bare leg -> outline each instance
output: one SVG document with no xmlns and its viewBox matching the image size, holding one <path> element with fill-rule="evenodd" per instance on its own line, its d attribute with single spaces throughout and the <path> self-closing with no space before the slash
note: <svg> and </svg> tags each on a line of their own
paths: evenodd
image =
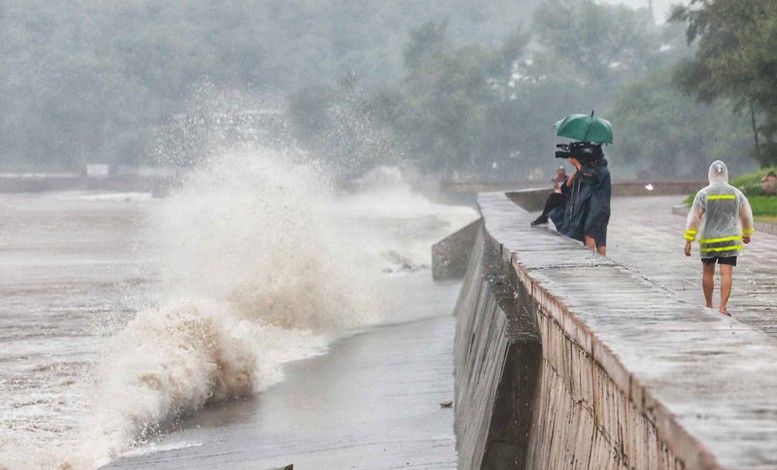
<svg viewBox="0 0 777 470">
<path fill-rule="evenodd" d="M 732 287 L 732 278 L 733 266 L 729 265 L 720 264 L 721 287 L 720 296 L 721 297 L 720 312 L 728 315 L 727 307 L 727 303 L 730 296 L 731 291 Z"/>
<path fill-rule="evenodd" d="M 714 284 L 715 263 L 703 263 L 703 273 L 702 284 L 707 308 L 712 308 Z"/>
<path fill-rule="evenodd" d="M 585 240 L 585 246 L 593 250 L 596 250 L 596 243 L 594 239 L 586 235 L 584 238 Z"/>
<path fill-rule="evenodd" d="M 598 253 L 603 256 L 606 256 L 606 246 L 598 246 L 597 249 Z"/>
</svg>

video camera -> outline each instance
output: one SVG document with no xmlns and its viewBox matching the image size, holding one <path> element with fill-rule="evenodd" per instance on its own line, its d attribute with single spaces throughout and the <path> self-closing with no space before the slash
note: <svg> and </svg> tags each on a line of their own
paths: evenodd
<svg viewBox="0 0 777 470">
<path fill-rule="evenodd" d="M 572 142 L 568 144 L 558 144 L 555 146 L 559 149 L 555 153 L 555 158 L 565 158 L 563 159 L 573 158 L 577 159 L 582 164 L 586 164 L 604 157 L 604 155 L 600 143 L 582 142 Z"/>
</svg>

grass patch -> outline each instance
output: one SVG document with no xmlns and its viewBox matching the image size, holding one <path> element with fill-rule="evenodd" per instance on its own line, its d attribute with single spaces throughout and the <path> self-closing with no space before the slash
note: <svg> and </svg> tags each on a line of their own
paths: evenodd
<svg viewBox="0 0 777 470">
<path fill-rule="evenodd" d="M 777 197 L 769 196 L 754 196 L 752 197 L 748 197 L 754 216 L 765 216 L 777 218 Z"/>
</svg>

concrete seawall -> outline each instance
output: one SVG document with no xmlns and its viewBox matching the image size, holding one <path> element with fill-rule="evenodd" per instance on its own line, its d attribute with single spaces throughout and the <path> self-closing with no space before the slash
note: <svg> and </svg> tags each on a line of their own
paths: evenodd
<svg viewBox="0 0 777 470">
<path fill-rule="evenodd" d="M 151 192 L 164 194 L 172 184 L 173 178 L 154 177 L 131 175 L 120 175 L 97 178 L 88 177 L 77 174 L 1 174 L 0 179 L 0 193 L 14 193 L 60 191 L 88 190 L 134 192 Z"/>
<path fill-rule="evenodd" d="M 472 253 L 466 279 L 456 307 L 457 329 L 455 348 L 456 403 L 468 406 L 456 406 L 456 428 L 459 453 L 459 468 L 516 468 L 513 463 L 526 461 L 530 425 L 541 356 L 541 342 L 534 314 L 515 301 L 518 294 L 504 275 L 507 271 L 497 242 L 481 229 Z"/>
<path fill-rule="evenodd" d="M 740 322 L 681 300 L 657 284 L 553 232 L 528 226 L 531 215 L 501 193 L 480 194 L 478 202 L 483 220 L 456 309 L 457 325 L 455 356 L 456 392 L 456 427 L 460 469 L 664 469 L 777 468 L 777 364 L 777 340 Z"/>
</svg>

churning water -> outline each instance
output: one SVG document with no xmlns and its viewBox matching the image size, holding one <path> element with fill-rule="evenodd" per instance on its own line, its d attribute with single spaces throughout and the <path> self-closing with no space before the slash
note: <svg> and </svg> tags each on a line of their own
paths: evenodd
<svg viewBox="0 0 777 470">
<path fill-rule="evenodd" d="M 420 280 L 429 284 L 430 244 L 476 217 L 472 209 L 437 205 L 410 190 L 395 169 L 380 169 L 365 177 L 347 195 L 333 192 L 325 177 L 315 166 L 289 163 L 276 153 L 266 151 L 227 155 L 191 173 L 181 188 L 166 198 L 154 201 L 143 195 L 57 194 L 0 196 L 0 254 L 0 468 L 96 468 L 131 450 L 141 448 L 172 420 L 195 412 L 206 404 L 257 393 L 283 380 L 282 364 L 324 353 L 332 340 L 377 323 L 414 320 L 394 314 Z"/>
</svg>

